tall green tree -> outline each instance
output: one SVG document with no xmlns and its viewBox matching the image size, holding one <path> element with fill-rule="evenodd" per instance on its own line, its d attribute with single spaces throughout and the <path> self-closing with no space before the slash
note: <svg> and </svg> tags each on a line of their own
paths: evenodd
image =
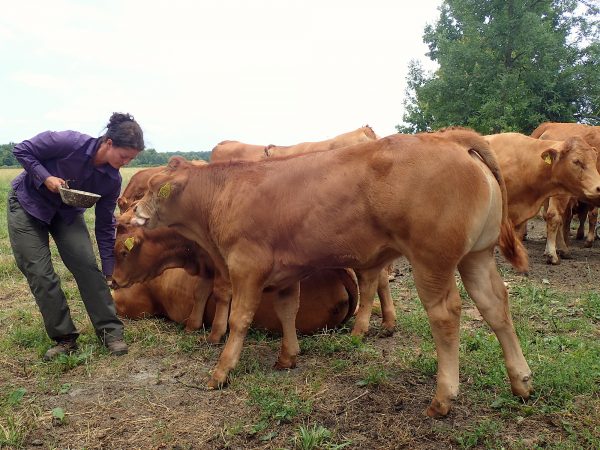
<svg viewBox="0 0 600 450">
<path fill-rule="evenodd" d="M 486 134 L 504 131 L 530 132 L 543 121 L 586 121 L 594 123 L 600 118 L 600 57 L 598 16 L 599 10 L 597 1 L 549 0 L 446 0 L 441 5 L 439 18 L 436 23 L 425 28 L 424 41 L 429 47 L 428 57 L 440 66 L 432 73 L 426 73 L 419 61 L 412 61 L 409 66 L 403 125 L 397 125 L 398 131 L 406 133 L 432 130 L 451 125 L 468 126 Z"/>
</svg>

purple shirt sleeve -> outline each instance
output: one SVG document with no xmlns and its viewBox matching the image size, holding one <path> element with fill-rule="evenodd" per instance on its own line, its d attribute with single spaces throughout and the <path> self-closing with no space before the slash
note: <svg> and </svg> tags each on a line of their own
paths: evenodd
<svg viewBox="0 0 600 450">
<path fill-rule="evenodd" d="M 72 151 L 70 143 L 67 139 L 69 137 L 66 133 L 47 131 L 39 134 L 29 140 L 26 140 L 14 146 L 13 153 L 17 159 L 28 173 L 32 175 L 37 188 L 41 187 L 46 179 L 51 175 L 45 167 L 40 162 L 44 160 L 65 157 L 69 155 Z"/>
</svg>

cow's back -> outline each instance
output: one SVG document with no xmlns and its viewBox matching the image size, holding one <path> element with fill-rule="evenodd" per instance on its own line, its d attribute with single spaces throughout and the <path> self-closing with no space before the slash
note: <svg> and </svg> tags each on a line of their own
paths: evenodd
<svg viewBox="0 0 600 450">
<path fill-rule="evenodd" d="M 227 141 L 223 141 L 216 145 L 213 149 L 210 156 L 210 162 L 233 161 L 257 161 L 261 159 L 265 156 L 265 146 L 250 144 L 246 144 L 242 142 L 229 140 Z"/>
<path fill-rule="evenodd" d="M 475 220 L 468 212 L 476 204 L 489 201 L 481 198 L 482 192 L 489 196 L 490 186 L 478 159 L 469 154 L 469 148 L 488 148 L 479 134 L 468 132 L 449 132 L 444 134 L 394 135 L 378 140 L 326 152 L 310 153 L 271 161 L 267 160 L 248 166 L 227 167 L 229 182 L 221 191 L 222 196 L 216 209 L 222 224 L 216 232 L 225 240 L 235 241 L 237 236 L 247 236 L 250 241 L 269 239 L 271 247 L 286 254 L 281 258 L 292 266 L 296 260 L 313 267 L 322 267 L 331 252 L 331 240 L 343 230 L 343 239 L 334 239 L 336 255 L 347 255 L 334 262 L 337 267 L 357 267 L 356 260 L 369 260 L 368 256 L 355 254 L 362 252 L 361 243 L 365 243 L 365 251 L 376 240 L 383 246 L 393 234 L 401 254 L 407 254 L 415 250 L 417 241 L 428 242 L 423 230 L 435 229 L 444 234 L 450 229 L 458 234 L 449 238 L 459 254 L 467 245 L 465 232 L 472 226 L 465 223 Z M 430 211 L 461 211 L 459 222 L 452 218 L 446 223 L 445 218 Z M 247 226 L 246 217 L 252 217 L 252 227 Z M 454 192 L 448 192 L 448 185 L 457 187 Z M 392 259 L 392 252 L 380 256 Z M 423 203 L 432 206 L 424 212 Z M 280 237 L 275 230 L 286 231 Z M 365 218 L 360 223 L 356 217 Z"/>
<path fill-rule="evenodd" d="M 531 136 L 535 138 L 550 140 L 565 140 L 574 136 L 578 136 L 582 138 L 590 145 L 600 151 L 600 126 L 593 126 L 575 123 L 558 123 L 548 122 L 542 124 L 532 132 Z"/>
</svg>

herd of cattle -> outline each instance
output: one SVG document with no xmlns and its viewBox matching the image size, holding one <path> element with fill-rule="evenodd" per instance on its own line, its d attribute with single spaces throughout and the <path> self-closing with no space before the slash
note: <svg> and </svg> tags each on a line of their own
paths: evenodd
<svg viewBox="0 0 600 450">
<path fill-rule="evenodd" d="M 522 242 L 528 222 L 545 205 L 548 235 L 546 252 L 549 263 L 557 264 L 567 250 L 568 231 L 574 204 L 585 205 L 585 211 L 600 203 L 600 179 L 597 149 L 600 145 L 600 127 L 561 123 L 544 123 L 530 137 L 513 132 L 482 136 L 466 128 L 452 127 L 435 132 L 379 138 L 368 125 L 328 140 L 286 147 L 251 145 L 225 140 L 213 149 L 209 163 L 188 161 L 174 156 L 167 166 L 139 171 L 132 177 L 118 202 L 120 213 L 115 250 L 116 264 L 113 276 L 114 297 L 118 313 L 131 319 L 159 315 L 184 324 L 187 330 L 210 327 L 209 342 L 220 342 L 229 327 L 228 339 L 207 384 L 211 388 L 222 387 L 238 361 L 250 325 L 281 333 L 282 342 L 275 368 L 294 368 L 299 351 L 297 332 L 308 333 L 341 325 L 354 315 L 353 335 L 362 336 L 367 332 L 375 295 L 380 299 L 384 329 L 392 333 L 397 319 L 389 288 L 388 267 L 396 258 L 405 257 L 410 262 L 418 294 L 428 315 L 438 357 L 437 387 L 427 414 L 433 417 L 446 416 L 458 391 L 460 298 L 454 274 L 458 270 L 465 288 L 501 344 L 513 393 L 527 399 L 532 392 L 531 373 L 522 351 L 510 316 L 507 290 L 497 270 L 493 249 L 497 246 L 517 272 L 528 272 L 528 257 Z"/>
</svg>

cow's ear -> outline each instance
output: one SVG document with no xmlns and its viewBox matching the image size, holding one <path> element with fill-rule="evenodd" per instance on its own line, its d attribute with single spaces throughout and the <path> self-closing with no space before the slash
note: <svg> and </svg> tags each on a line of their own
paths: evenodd
<svg viewBox="0 0 600 450">
<path fill-rule="evenodd" d="M 117 235 L 126 233 L 127 231 L 127 227 L 123 224 L 118 222 L 116 231 Z"/>
<path fill-rule="evenodd" d="M 170 159 L 167 166 L 169 170 L 174 170 L 178 169 L 178 168 L 189 164 L 189 162 L 184 158 L 180 156 L 174 156 L 170 158 Z"/>
<path fill-rule="evenodd" d="M 551 165 L 555 162 L 558 157 L 559 153 L 556 149 L 552 148 L 545 150 L 541 155 L 541 157 L 546 164 Z"/>
</svg>

